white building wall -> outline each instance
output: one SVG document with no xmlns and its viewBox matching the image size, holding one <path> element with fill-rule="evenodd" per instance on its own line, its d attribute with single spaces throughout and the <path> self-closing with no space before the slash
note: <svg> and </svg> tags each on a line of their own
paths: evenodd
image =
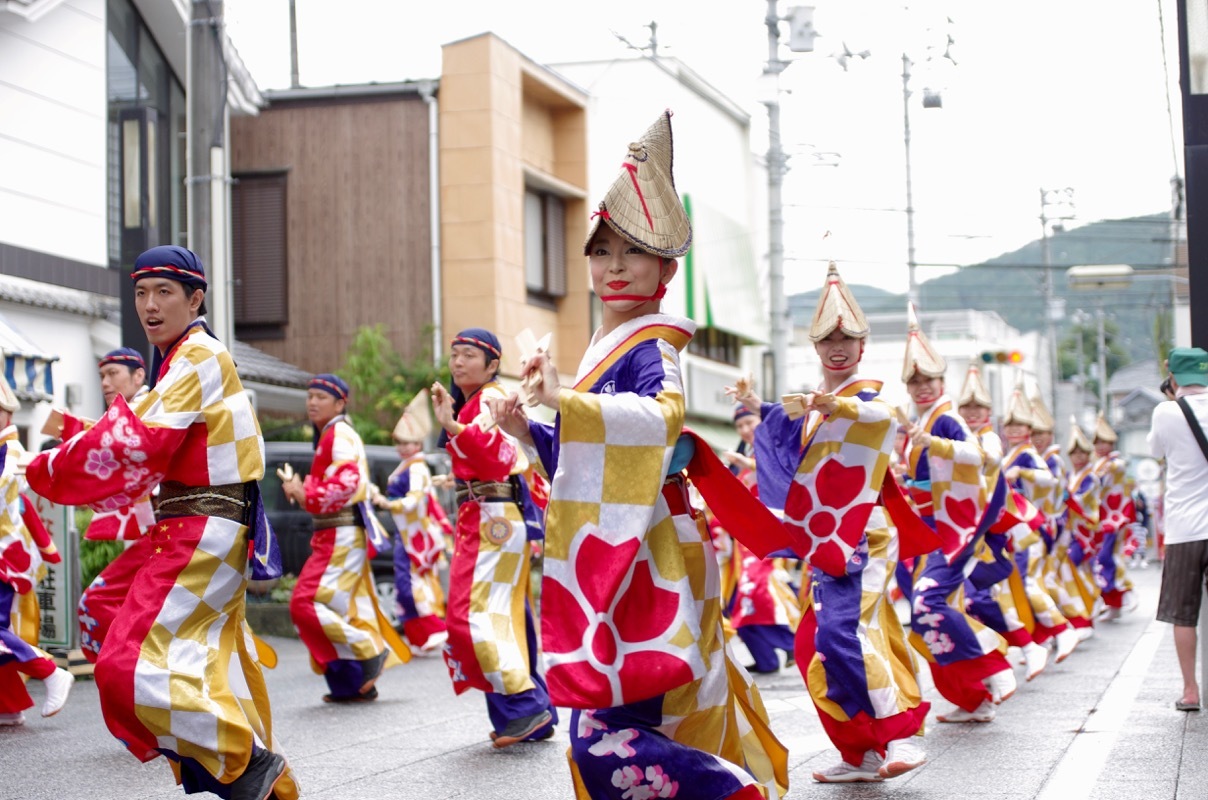
<svg viewBox="0 0 1208 800">
<path fill-rule="evenodd" d="M 69 385 L 77 385 L 81 401 L 71 406 L 73 412 L 88 418 L 97 419 L 104 409 L 97 368 L 98 356 L 119 346 L 120 333 L 116 325 L 101 319 L 23 304 L 0 301 L 0 314 L 30 342 L 47 355 L 60 357 L 52 366 L 54 381 L 54 403 L 22 403 L 22 408 L 15 416 L 16 425 L 29 428 L 28 447 L 36 449 L 44 438 L 39 432 L 52 407 L 68 408 L 67 395 Z"/>
<path fill-rule="evenodd" d="M 766 196 L 766 177 L 756 176 L 747 113 L 672 60 L 664 59 L 666 69 L 642 57 L 601 62 L 557 64 L 550 67 L 589 93 L 588 142 L 588 202 L 592 211 L 618 174 L 627 143 L 635 141 L 665 108 L 673 111 L 674 175 L 678 192 L 690 198 L 696 220 L 693 246 L 698 288 L 708 284 L 714 320 L 718 327 L 762 341 L 768 334 L 766 304 L 757 265 L 767 262 L 756 248 L 758 238 L 751 226 L 753 208 L 766 208 L 766 199 L 755 195 L 762 179 Z M 665 312 L 686 315 L 682 258 L 680 275 L 671 286 L 664 304 Z M 704 320 L 703 293 L 698 292 L 695 319 Z"/>
<path fill-rule="evenodd" d="M 0 242 L 103 267 L 107 264 L 106 229 L 106 33 L 104 0 L 67 0 L 31 23 L 15 12 L 0 12 L 0 110 Z"/>
</svg>

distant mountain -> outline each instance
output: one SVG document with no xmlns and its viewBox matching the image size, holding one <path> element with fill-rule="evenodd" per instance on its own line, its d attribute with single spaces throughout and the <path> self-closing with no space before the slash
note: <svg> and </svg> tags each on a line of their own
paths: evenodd
<svg viewBox="0 0 1208 800">
<path fill-rule="evenodd" d="M 1100 303 L 1120 328 L 1122 342 L 1134 360 L 1156 358 L 1153 337 L 1155 312 L 1170 305 L 1171 283 L 1165 276 L 1144 276 L 1145 271 L 1168 270 L 1173 252 L 1169 219 L 1164 213 L 1140 217 L 1098 222 L 1055 233 L 1048 241 L 1054 298 L 1066 302 L 1057 328 L 1063 333 L 1069 330 L 1076 309 L 1093 314 Z M 930 311 L 972 308 L 997 312 L 1010 324 L 1023 332 L 1044 328 L 1044 266 L 1043 243 L 1039 240 L 980 264 L 966 266 L 957 272 L 920 283 L 919 290 L 921 309 Z M 1068 286 L 1066 272 L 1072 265 L 1129 264 L 1138 276 L 1128 288 L 1099 292 Z M 867 313 L 902 310 L 905 296 L 866 286 L 852 286 L 853 294 Z M 808 324 L 818 298 L 818 290 L 788 297 L 793 320 L 798 324 Z"/>
</svg>

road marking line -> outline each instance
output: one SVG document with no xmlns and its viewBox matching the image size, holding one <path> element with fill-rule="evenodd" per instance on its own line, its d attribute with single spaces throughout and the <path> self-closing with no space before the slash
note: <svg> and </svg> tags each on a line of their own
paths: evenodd
<svg viewBox="0 0 1208 800">
<path fill-rule="evenodd" d="M 1036 800 L 1085 800 L 1091 796 L 1099 774 L 1103 771 L 1113 746 L 1127 719 L 1128 714 L 1148 674 L 1149 667 L 1159 647 L 1165 625 L 1154 620 L 1145 630 L 1081 728 L 1042 788 Z"/>
</svg>

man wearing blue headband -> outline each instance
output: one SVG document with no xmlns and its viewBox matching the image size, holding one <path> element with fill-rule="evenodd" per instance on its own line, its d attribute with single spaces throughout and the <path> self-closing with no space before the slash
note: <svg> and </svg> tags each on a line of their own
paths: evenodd
<svg viewBox="0 0 1208 800">
<path fill-rule="evenodd" d="M 154 509 L 149 494 L 123 509 L 94 513 L 83 536 L 88 540 L 123 540 L 128 547 L 103 569 L 81 595 L 77 608 L 80 633 L 80 649 L 89 662 L 95 664 L 101 647 L 143 563 L 149 556 L 151 547 L 143 536 L 155 523 Z M 132 348 L 124 347 L 109 352 L 98 361 L 98 368 L 106 407 L 111 406 L 120 395 L 128 406 L 134 407 L 149 390 L 145 384 L 146 367 L 142 355 Z M 80 430 L 63 430 L 62 438 L 70 438 Z"/>
<path fill-rule="evenodd" d="M 335 374 L 320 374 L 311 379 L 307 393 L 307 415 L 315 431 L 315 454 L 306 480 L 287 471 L 281 487 L 289 499 L 312 514 L 314 533 L 311 542 L 312 551 L 301 571 L 290 602 L 291 620 L 330 688 L 323 702 L 340 703 L 372 701 L 378 697 L 376 682 L 383 669 L 410 659 L 410 652 L 378 608 L 369 562 L 378 547 L 385 549 L 386 537 L 377 534 L 381 529 L 367 501 L 369 481 L 368 464 L 364 444 L 345 416 L 350 390 L 346 382 Z"/>
<path fill-rule="evenodd" d="M 280 576 L 280 554 L 260 502 L 258 482 L 264 472 L 264 444 L 257 417 L 228 351 L 204 323 L 205 273 L 198 256 L 179 246 L 157 246 L 138 256 L 131 274 L 136 310 L 154 353 L 149 378 L 151 389 L 133 410 L 120 395 L 100 420 L 89 427 L 65 414 L 64 431 L 80 430 L 60 446 L 37 457 L 27 470 L 31 488 L 53 502 L 117 512 L 159 487 L 155 523 L 146 535 L 148 557 L 142 562 L 101 649 L 94 673 L 105 721 L 111 731 L 141 762 L 165 755 L 186 792 L 208 791 L 225 798 L 296 800 L 299 791 L 274 739 L 267 687 L 244 613 L 250 561 L 252 578 L 265 579 Z"/>
<path fill-rule="evenodd" d="M 137 398 L 149 391 L 145 385 L 146 377 L 146 365 L 142 355 L 132 348 L 122 347 L 107 353 L 99 362 L 98 366 L 104 400 L 106 407 L 111 406 L 117 394 L 121 394 L 128 405 L 134 405 Z"/>
<path fill-rule="evenodd" d="M 542 538 L 541 520 L 523 475 L 531 466 L 518 442 L 494 424 L 487 410 L 486 399 L 506 396 L 497 378 L 503 350 L 493 332 L 471 327 L 452 338 L 449 362 L 453 385 L 450 390 L 437 383 L 431 387 L 435 418 L 444 430 L 442 440 L 448 450 L 457 484 L 458 507 L 454 553 L 450 567 L 446 623 L 448 635 L 444 655 L 457 694 L 473 689 L 484 691 L 492 730 L 489 734 L 495 748 L 551 737 L 558 718 L 537 665 L 537 634 L 529 604 L 531 540 Z"/>
</svg>

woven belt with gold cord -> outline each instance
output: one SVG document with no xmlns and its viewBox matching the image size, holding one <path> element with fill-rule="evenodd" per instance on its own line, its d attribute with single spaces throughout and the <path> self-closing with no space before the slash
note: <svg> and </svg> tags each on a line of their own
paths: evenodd
<svg viewBox="0 0 1208 800">
<path fill-rule="evenodd" d="M 347 526 L 362 526 L 362 521 L 355 508 L 350 506 L 333 513 L 325 514 L 312 514 L 313 529 L 318 530 Z"/>
<path fill-rule="evenodd" d="M 161 484 L 159 494 L 155 501 L 157 519 L 193 516 L 216 517 L 247 525 L 250 502 L 247 496 L 247 485 L 242 483 L 211 486 L 188 486 L 178 482 L 168 481 Z"/>
<path fill-rule="evenodd" d="M 472 499 L 491 499 L 518 500 L 515 486 L 510 482 L 499 482 L 473 481 L 463 482 L 459 481 L 457 485 L 456 494 L 458 505 Z"/>
</svg>

